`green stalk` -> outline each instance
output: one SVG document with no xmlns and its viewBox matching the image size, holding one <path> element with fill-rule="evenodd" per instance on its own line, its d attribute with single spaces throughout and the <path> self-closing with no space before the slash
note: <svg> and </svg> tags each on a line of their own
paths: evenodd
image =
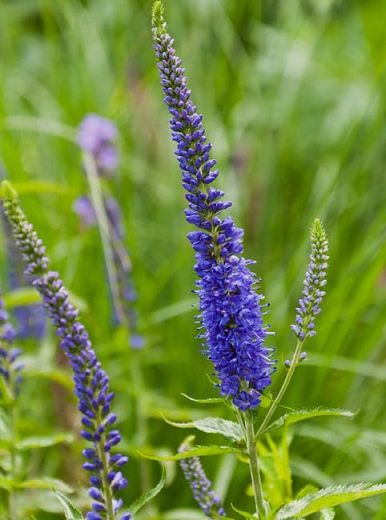
<svg viewBox="0 0 386 520">
<path fill-rule="evenodd" d="M 249 466 L 254 497 L 255 507 L 255 514 L 258 519 L 263 520 L 266 518 L 266 513 L 264 503 L 262 485 L 260 473 L 260 469 L 257 450 L 255 436 L 253 418 L 252 413 L 248 412 L 244 414 L 244 421 L 241 413 L 239 413 L 239 421 L 243 421 L 241 425 L 244 430 L 249 460 Z"/>
<path fill-rule="evenodd" d="M 265 417 L 256 434 L 256 437 L 258 437 L 263 433 L 276 410 L 284 395 L 288 387 L 296 369 L 299 363 L 301 353 L 304 342 L 304 340 L 300 340 L 298 339 L 294 353 L 290 363 L 290 367 L 288 368 L 286 376 L 280 389 Z"/>
<path fill-rule="evenodd" d="M 83 157 L 84 166 L 89 186 L 93 206 L 95 211 L 104 254 L 107 273 L 114 307 L 119 321 L 124 322 L 125 316 L 121 301 L 119 294 L 119 287 L 117 275 L 114 263 L 113 252 L 109 237 L 109 224 L 104 205 L 102 192 L 95 162 L 93 158 L 90 154 L 85 153 Z"/>
</svg>

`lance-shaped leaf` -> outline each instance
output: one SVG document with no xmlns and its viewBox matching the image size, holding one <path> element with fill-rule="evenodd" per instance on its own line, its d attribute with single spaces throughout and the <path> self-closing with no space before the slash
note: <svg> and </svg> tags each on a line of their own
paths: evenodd
<svg viewBox="0 0 386 520">
<path fill-rule="evenodd" d="M 166 474 L 164 466 L 162 466 L 162 473 L 160 481 L 151 489 L 142 494 L 136 501 L 132 503 L 128 509 L 133 515 L 139 511 L 144 505 L 158 495 L 163 488 L 165 484 Z"/>
<path fill-rule="evenodd" d="M 262 434 L 273 431 L 292 424 L 310 419 L 326 416 L 337 416 L 351 418 L 356 414 L 348 410 L 331 408 L 317 407 L 316 408 L 295 410 L 286 414 L 285 414 L 275 421 L 264 430 Z"/>
<path fill-rule="evenodd" d="M 72 503 L 66 496 L 61 493 L 57 491 L 54 493 L 61 504 L 62 505 L 65 517 L 66 520 L 84 520 L 84 518 L 82 514 Z"/>
<path fill-rule="evenodd" d="M 141 456 L 148 459 L 162 462 L 165 461 L 175 461 L 198 456 L 207 456 L 220 455 L 232 453 L 240 454 L 244 453 L 240 450 L 229 446 L 225 446 L 211 445 L 209 446 L 196 446 L 190 450 L 180 453 L 173 455 L 158 455 L 153 453 L 149 454 L 144 453 L 140 452 Z"/>
<path fill-rule="evenodd" d="M 214 417 L 205 418 L 189 422 L 185 422 L 181 423 L 169 421 L 165 419 L 167 423 L 179 428 L 194 428 L 205 433 L 218 434 L 230 439 L 235 442 L 240 443 L 244 438 L 243 432 L 240 426 L 237 422 Z"/>
<path fill-rule="evenodd" d="M 361 499 L 381 494 L 386 492 L 386 484 L 360 483 L 361 484 L 332 486 L 320 490 L 314 493 L 309 494 L 300 499 L 288 503 L 279 510 L 276 515 L 275 520 L 297 519 L 306 517 L 314 513 L 330 508 L 350 502 Z"/>
</svg>

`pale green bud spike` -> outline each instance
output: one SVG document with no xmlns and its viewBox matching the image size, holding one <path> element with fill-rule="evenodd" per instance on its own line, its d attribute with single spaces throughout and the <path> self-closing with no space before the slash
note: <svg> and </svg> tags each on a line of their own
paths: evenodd
<svg viewBox="0 0 386 520">
<path fill-rule="evenodd" d="M 13 187 L 8 181 L 2 181 L 0 185 L 0 198 L 5 201 L 14 201 L 18 199 L 18 195 L 16 190 Z"/>
<path fill-rule="evenodd" d="M 313 223 L 311 227 L 311 241 L 314 242 L 318 242 L 322 244 L 327 244 L 327 235 L 322 223 L 320 219 L 316 218 Z"/>
<path fill-rule="evenodd" d="M 153 5 L 152 12 L 152 23 L 153 29 L 157 36 L 161 35 L 166 33 L 166 23 L 163 15 L 164 11 L 164 6 L 161 0 L 156 0 Z"/>
</svg>

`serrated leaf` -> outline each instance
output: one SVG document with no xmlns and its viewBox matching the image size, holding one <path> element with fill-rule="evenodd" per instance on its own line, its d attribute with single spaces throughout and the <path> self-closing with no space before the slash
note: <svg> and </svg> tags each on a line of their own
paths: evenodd
<svg viewBox="0 0 386 520">
<path fill-rule="evenodd" d="M 164 466 L 162 466 L 162 473 L 161 478 L 157 485 L 148 491 L 144 493 L 135 501 L 131 505 L 128 509 L 133 515 L 137 513 L 144 505 L 158 495 L 165 485 L 166 473 Z"/>
<path fill-rule="evenodd" d="M 275 421 L 264 430 L 262 434 L 273 431 L 292 424 L 302 421 L 314 418 L 326 416 L 338 416 L 351 418 L 355 415 L 350 411 L 343 409 L 339 409 L 318 407 L 316 408 L 295 410 L 295 411 L 285 414 Z"/>
<path fill-rule="evenodd" d="M 305 486 L 297 493 L 295 498 L 298 499 L 302 498 L 307 495 L 319 491 L 319 490 L 320 489 L 315 486 L 308 484 Z"/>
<path fill-rule="evenodd" d="M 236 442 L 240 442 L 244 439 L 243 432 L 239 424 L 234 421 L 226 420 L 214 417 L 207 417 L 207 418 L 195 420 L 195 421 L 180 423 L 169 421 L 165 419 L 167 423 L 179 428 L 194 428 L 205 433 L 218 434 L 230 439 Z"/>
<path fill-rule="evenodd" d="M 72 503 L 66 496 L 61 493 L 55 490 L 55 494 L 57 498 L 61 504 L 62 505 L 65 517 L 66 520 L 84 520 L 84 518 L 82 514 Z"/>
<path fill-rule="evenodd" d="M 45 448 L 59 444 L 66 443 L 71 443 L 74 439 L 73 434 L 63 433 L 50 436 L 43 436 L 27 437 L 23 439 L 17 443 L 17 448 L 20 450 L 25 450 L 41 448 Z"/>
<path fill-rule="evenodd" d="M 335 516 L 335 511 L 332 509 L 325 509 L 321 511 L 320 520 L 334 520 Z"/>
<path fill-rule="evenodd" d="M 229 446 L 224 446 L 213 445 L 209 446 L 196 446 L 190 450 L 175 454 L 176 455 L 165 456 L 153 454 L 148 454 L 141 452 L 139 452 L 141 456 L 148 459 L 162 462 L 163 461 L 174 461 L 199 456 L 206 456 L 219 455 L 231 453 L 242 453 L 242 451 L 236 448 Z"/>
<path fill-rule="evenodd" d="M 332 486 L 307 495 L 300 499 L 291 502 L 282 507 L 278 512 L 276 516 L 276 520 L 283 520 L 295 518 L 302 518 L 323 510 L 329 508 L 357 500 L 362 499 L 384 493 L 386 493 L 386 484 L 360 483 L 362 484 Z"/>
</svg>

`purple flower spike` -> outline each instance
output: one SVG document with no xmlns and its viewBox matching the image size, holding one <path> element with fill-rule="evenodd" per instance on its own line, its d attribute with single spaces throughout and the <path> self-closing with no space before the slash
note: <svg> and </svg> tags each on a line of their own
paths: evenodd
<svg viewBox="0 0 386 520">
<path fill-rule="evenodd" d="M 268 333 L 263 323 L 261 302 L 263 296 L 255 292 L 256 278 L 248 267 L 252 262 L 243 258 L 242 230 L 236 227 L 231 217 L 220 217 L 221 212 L 230 207 L 232 203 L 221 201 L 225 193 L 210 185 L 220 173 L 214 169 L 216 161 L 210 158 L 211 144 L 207 142 L 202 119 L 191 99 L 181 60 L 176 53 L 164 19 L 162 2 L 156 1 L 153 10 L 153 28 L 154 46 L 166 105 L 171 116 L 170 123 L 172 138 L 177 144 L 176 154 L 182 174 L 182 182 L 187 194 L 188 208 L 185 212 L 187 221 L 200 229 L 189 234 L 188 237 L 196 253 L 195 270 L 201 280 L 197 281 L 203 332 L 201 336 L 206 345 L 208 358 L 213 362 L 223 395 L 231 398 L 234 403 L 242 412 L 259 406 L 262 391 L 270 384 L 273 365 L 271 350 L 263 344 Z"/>
<path fill-rule="evenodd" d="M 41 295 L 44 305 L 60 339 L 60 344 L 68 359 L 72 368 L 79 411 L 82 415 L 82 422 L 84 429 L 81 434 L 84 438 L 92 443 L 92 448 L 86 449 L 83 453 L 87 461 L 83 467 L 91 473 L 89 494 L 93 500 L 92 505 L 93 512 L 88 513 L 87 519 L 115 520 L 121 502 L 115 500 L 115 490 L 124 488 L 128 482 L 122 477 L 118 477 L 119 484 L 112 485 L 107 476 L 114 471 L 116 458 L 110 454 L 110 448 L 120 442 L 120 434 L 116 429 L 112 429 L 115 418 L 111 413 L 111 405 L 114 395 L 110 389 L 109 378 L 102 368 L 91 345 L 87 331 L 78 320 L 78 312 L 68 300 L 68 293 L 58 273 L 48 270 L 49 261 L 46 255 L 44 246 L 18 204 L 16 194 L 9 184 L 4 182 L 2 186 L 4 212 L 11 226 L 17 245 L 21 251 L 27 266 L 25 272 L 32 280 L 33 285 Z"/>
<path fill-rule="evenodd" d="M 296 323 L 290 326 L 293 331 L 300 340 L 316 335 L 315 326 L 315 318 L 320 313 L 321 309 L 320 305 L 325 294 L 324 287 L 326 284 L 326 271 L 328 267 L 328 242 L 326 233 L 320 220 L 316 219 L 313 224 L 311 230 L 311 250 L 310 259 L 304 282 L 304 286 L 302 296 L 299 301 L 296 310 Z"/>
<path fill-rule="evenodd" d="M 116 168 L 118 161 L 118 154 L 114 142 L 117 136 L 117 131 L 115 125 L 109 120 L 95 114 L 87 114 L 80 125 L 77 137 L 77 143 L 83 150 L 91 154 L 95 159 L 98 171 L 101 174 L 111 172 Z"/>
<path fill-rule="evenodd" d="M 220 516 L 225 516 L 226 514 L 221 504 L 220 500 L 211 489 L 211 483 L 208 479 L 198 457 L 193 457 L 185 459 L 180 459 L 180 465 L 185 477 L 191 488 L 194 497 L 199 506 L 207 517 L 216 519 Z M 188 437 L 180 446 L 178 451 L 181 453 L 188 451 L 193 447 L 191 443 L 192 437 Z"/>
</svg>

